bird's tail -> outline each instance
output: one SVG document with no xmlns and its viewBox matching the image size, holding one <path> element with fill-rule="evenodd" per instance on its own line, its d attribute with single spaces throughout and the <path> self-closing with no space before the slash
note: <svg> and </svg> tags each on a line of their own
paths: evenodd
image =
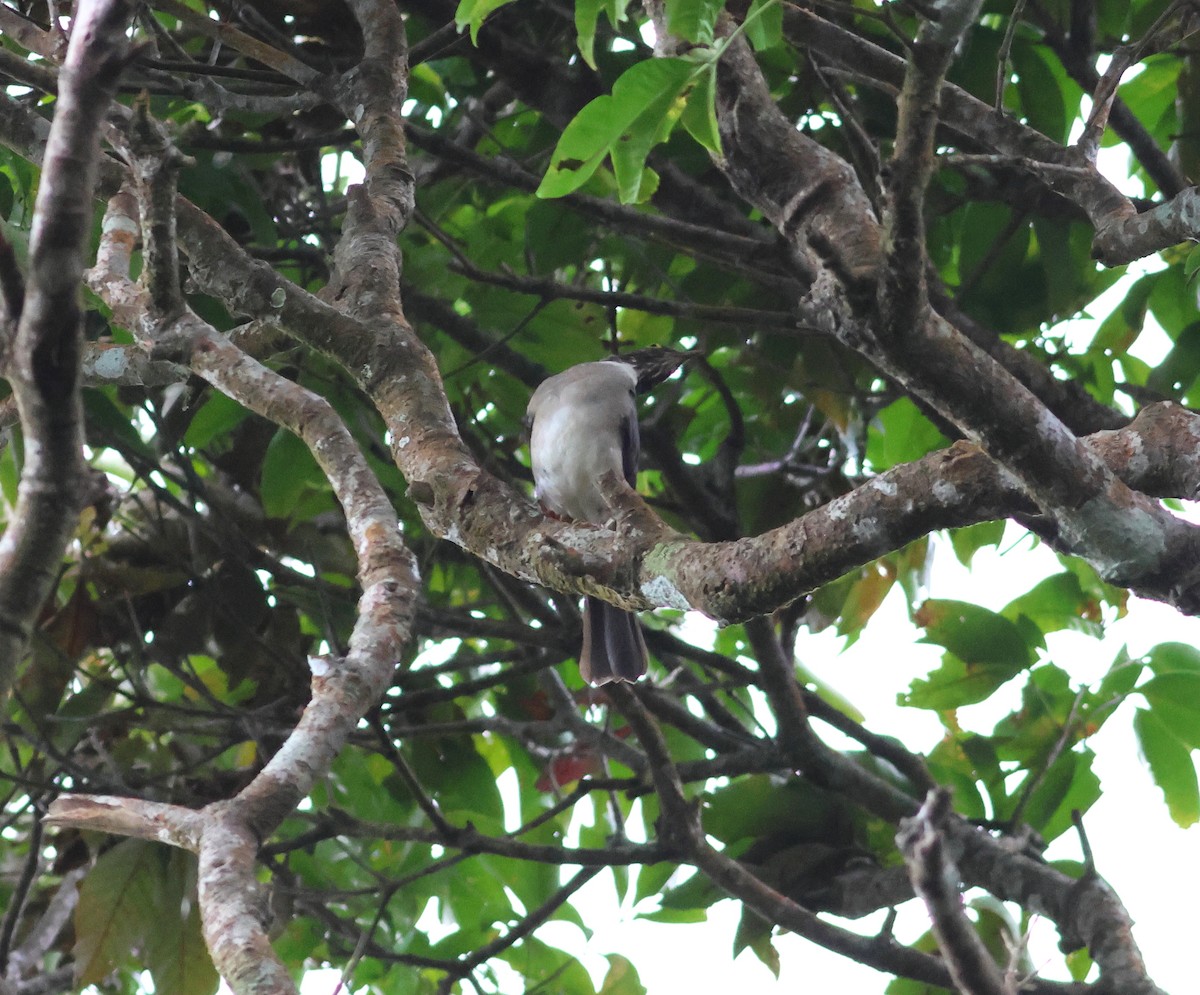
<svg viewBox="0 0 1200 995">
<path fill-rule="evenodd" d="M 643 675 L 647 668 L 647 650 L 636 614 L 617 607 L 597 598 L 586 596 L 583 614 L 583 644 L 579 658 L 580 672 L 586 682 L 599 685 L 617 681 L 634 682 Z"/>
</svg>

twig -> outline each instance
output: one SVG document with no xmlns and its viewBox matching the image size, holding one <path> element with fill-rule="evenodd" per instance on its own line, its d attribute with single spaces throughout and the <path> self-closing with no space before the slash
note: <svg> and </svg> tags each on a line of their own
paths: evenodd
<svg viewBox="0 0 1200 995">
<path fill-rule="evenodd" d="M 28 852 L 8 900 L 8 906 L 0 922 L 0 979 L 3 979 L 9 962 L 14 932 L 22 917 L 31 887 L 38 873 L 42 858 L 42 846 L 43 824 L 34 813 L 27 842 Z"/>
<path fill-rule="evenodd" d="M 538 297 L 545 301 L 565 299 L 593 303 L 609 308 L 622 308 L 652 314 L 694 319 L 707 322 L 735 324 L 749 328 L 758 327 L 781 328 L 796 332 L 815 331 L 801 324 L 796 317 L 786 312 L 761 310 L 750 308 L 696 304 L 685 301 L 673 301 L 625 291 L 598 290 L 584 286 L 567 284 L 550 278 L 523 276 L 511 273 L 493 273 L 474 265 L 451 236 L 418 208 L 414 219 L 455 257 L 450 269 L 478 282 L 502 287 L 515 292 Z"/>
<path fill-rule="evenodd" d="M 997 69 L 996 73 L 994 109 L 1000 114 L 1003 109 L 1003 97 L 1007 82 L 1012 43 L 1027 0 L 1017 0 L 1010 14 L 1004 37 L 997 56 Z"/>
<path fill-rule="evenodd" d="M 1058 737 L 1035 775 L 1023 786 L 1021 794 L 1009 818 L 1010 826 L 1018 827 L 1024 811 L 1037 789 L 1044 781 L 1050 769 L 1060 756 L 1075 732 L 1075 721 L 1087 689 L 1081 687 L 1074 699 L 1068 714 L 1064 721 Z"/>
<path fill-rule="evenodd" d="M 477 949 L 468 957 L 462 959 L 454 970 L 439 982 L 439 995 L 449 995 L 456 982 L 468 976 L 480 965 L 523 939 L 541 925 L 577 891 L 601 870 L 596 867 L 583 867 L 541 905 L 527 915 L 516 925 L 495 940 Z"/>
<path fill-rule="evenodd" d="M 933 957 L 901 946 L 888 939 L 864 937 L 827 922 L 762 881 L 748 867 L 714 848 L 704 835 L 696 805 L 687 800 L 679 774 L 660 731 L 639 700 L 637 689 L 614 684 L 609 692 L 634 729 L 650 761 L 650 767 L 662 810 L 657 832 L 672 851 L 677 849 L 721 887 L 770 922 L 777 923 L 827 948 L 879 969 L 946 987 L 950 978 L 944 967 Z"/>
<path fill-rule="evenodd" d="M 1121 46 L 1114 51 L 1109 66 L 1099 81 L 1093 95 L 1091 112 L 1082 133 L 1075 146 L 1080 152 L 1085 161 L 1094 164 L 1098 153 L 1101 139 L 1106 128 L 1110 112 L 1122 77 L 1135 61 L 1133 49 L 1129 46 Z"/>
<path fill-rule="evenodd" d="M 930 792 L 925 803 L 916 815 L 902 822 L 897 843 L 906 860 L 914 889 L 925 903 L 943 959 L 958 991 L 966 995 L 1016 995 L 965 914 L 958 886 L 959 873 L 947 851 L 942 825 L 950 813 L 950 794 L 943 789 Z"/>
</svg>

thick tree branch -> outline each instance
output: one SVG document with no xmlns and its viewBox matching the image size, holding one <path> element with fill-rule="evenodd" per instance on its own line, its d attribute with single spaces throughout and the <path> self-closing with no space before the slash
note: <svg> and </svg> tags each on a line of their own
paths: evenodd
<svg viewBox="0 0 1200 995">
<path fill-rule="evenodd" d="M 414 178 L 407 165 L 406 144 L 400 113 L 407 91 L 407 43 L 403 21 L 394 5 L 376 0 L 354 0 L 351 5 L 364 38 L 365 49 L 361 64 L 346 79 L 340 101 L 343 112 L 352 120 L 362 139 L 365 182 L 350 188 L 347 215 L 334 256 L 335 272 L 323 295 L 348 313 L 399 326 L 401 336 L 408 330 L 399 295 L 401 262 L 396 237 L 406 226 L 414 208 Z"/>
<path fill-rule="evenodd" d="M 1132 920 L 1116 894 L 1100 877 L 1091 872 L 1073 881 L 1042 861 L 1014 851 L 1010 845 L 959 819 L 949 819 L 943 827 L 950 854 L 968 884 L 981 886 L 1002 900 L 1025 905 L 1036 902 L 1058 926 L 1065 949 L 1087 948 L 1100 968 L 1099 990 L 1144 995 L 1163 995 L 1147 974 L 1145 964 L 1132 935 Z"/>
<path fill-rule="evenodd" d="M 143 270 L 143 287 L 130 283 L 130 197 L 114 196 L 106 222 L 107 242 L 91 282 L 124 324 L 138 331 L 142 338 L 187 359 L 197 373 L 251 409 L 289 428 L 303 439 L 326 474 L 346 514 L 348 530 L 357 555 L 363 596 L 346 658 L 313 660 L 312 699 L 295 730 L 255 779 L 236 798 L 205 811 L 199 841 L 201 907 L 206 939 L 218 969 L 238 992 L 256 991 L 265 971 L 280 985 L 291 983 L 267 941 L 253 874 L 257 847 L 306 794 L 389 683 L 394 663 L 412 630 L 418 581 L 415 562 L 400 540 L 395 513 L 353 439 L 329 403 L 252 360 L 195 315 L 184 305 L 169 258 L 173 253 L 174 175 L 154 164 L 170 160 L 158 129 L 146 126 L 131 147 L 138 183 L 141 228 L 148 256 L 159 261 Z"/>
<path fill-rule="evenodd" d="M 1086 167 L 1039 172 L 1034 176 L 1084 210 L 1094 228 L 1093 256 L 1106 265 L 1119 265 L 1200 234 L 1191 201 L 1195 198 L 1185 190 L 1168 204 L 1179 204 L 1167 210 L 1176 217 L 1137 240 L 1136 210 L 1132 203 L 1076 153 L 1011 118 L 995 112 L 990 106 L 949 83 L 942 85 L 940 99 L 942 123 L 960 135 L 999 154 L 1066 167 Z M 806 9 L 789 6 L 784 20 L 794 37 L 841 64 L 897 89 L 905 78 L 905 60 Z"/>
<path fill-rule="evenodd" d="M 925 210 L 925 191 L 934 170 L 934 136 L 939 122 L 942 84 L 956 49 L 967 29 L 973 25 L 981 3 L 976 0 L 938 4 L 935 18 L 924 21 L 910 55 L 898 106 L 897 134 L 893 154 L 884 171 L 885 210 L 883 219 L 885 264 L 881 283 L 879 312 L 891 326 L 883 333 L 890 338 L 923 321 L 928 304 Z"/>
<path fill-rule="evenodd" d="M 1107 266 L 1118 266 L 1152 254 L 1162 249 L 1176 244 L 1200 239 L 1200 188 L 1188 187 L 1166 202 L 1139 214 L 1124 216 L 1097 233 L 1094 255 Z"/>
<path fill-rule="evenodd" d="M 165 843 L 196 852 L 203 832 L 205 819 L 203 813 L 179 806 L 134 798 L 120 798 L 85 795 L 64 795 L 54 800 L 44 821 L 46 826 L 71 827 Z"/>
<path fill-rule="evenodd" d="M 29 279 L 14 342 L 3 372 L 12 385 L 26 437 L 26 454 L 15 512 L 0 542 L 0 696 L 7 692 L 37 616 L 58 572 L 60 558 L 76 523 L 83 478 L 80 379 L 81 314 L 78 296 L 83 265 L 83 243 L 92 215 L 99 126 L 127 56 L 124 32 L 133 8 L 123 0 L 100 0 L 80 6 L 64 64 L 62 88 L 48 136 L 30 246 Z"/>
<path fill-rule="evenodd" d="M 890 375 L 984 445 L 988 452 L 1011 471 L 1043 510 L 1052 516 L 1070 550 L 1091 560 L 1108 580 L 1135 588 L 1190 612 L 1200 611 L 1200 572 L 1196 570 L 1200 532 L 1123 485 L 1022 385 L 927 306 L 922 265 L 916 269 L 916 284 L 907 278 L 913 253 L 893 245 L 888 257 L 899 269 L 878 309 L 867 298 L 868 283 L 879 271 L 878 243 L 864 237 L 848 245 L 829 238 L 830 218 L 847 214 L 840 224 L 856 232 L 878 231 L 864 196 L 833 195 L 842 187 L 815 188 L 813 177 L 843 175 L 829 163 L 833 155 L 795 131 L 774 104 L 744 39 L 730 41 L 720 67 L 717 109 L 724 145 L 720 164 L 737 190 L 777 225 L 798 258 L 808 256 L 807 265 L 819 265 L 825 277 L 815 282 L 812 297 L 827 304 L 829 325 L 844 343 L 863 352 Z M 931 151 L 934 118 L 926 114 L 904 118 L 920 133 L 897 143 L 898 155 L 921 162 Z M 910 187 L 928 179 L 928 165 L 899 171 L 907 228 L 919 223 L 919 197 Z M 937 90 L 937 64 L 932 66 L 934 83 L 913 83 L 913 101 L 920 101 L 920 92 Z M 913 79 L 927 77 L 918 47 L 914 55 Z M 768 164 L 787 161 L 786 176 Z M 814 246 L 825 246 L 824 256 L 814 254 Z"/>
</svg>

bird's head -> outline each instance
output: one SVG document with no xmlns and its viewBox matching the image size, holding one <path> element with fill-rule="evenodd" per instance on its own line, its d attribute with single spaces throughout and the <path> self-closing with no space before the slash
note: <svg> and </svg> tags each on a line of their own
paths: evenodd
<svg viewBox="0 0 1200 995">
<path fill-rule="evenodd" d="M 698 350 L 683 351 L 657 346 L 654 346 L 610 357 L 606 361 L 623 363 L 633 368 L 637 375 L 637 393 L 646 393 L 669 378 L 679 367 L 689 360 L 701 356 L 702 352 Z"/>
</svg>

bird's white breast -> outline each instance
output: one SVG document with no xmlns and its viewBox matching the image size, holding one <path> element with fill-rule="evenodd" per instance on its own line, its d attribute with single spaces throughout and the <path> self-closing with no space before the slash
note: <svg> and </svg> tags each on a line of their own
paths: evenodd
<svg viewBox="0 0 1200 995">
<path fill-rule="evenodd" d="M 637 378 L 633 370 L 621 363 L 601 362 L 580 365 L 545 381 L 536 391 L 529 408 L 533 419 L 531 438 L 531 459 L 538 500 L 553 513 L 576 520 L 602 522 L 609 516 L 598 482 L 607 473 L 623 474 L 622 422 L 636 417 L 633 389 Z"/>
</svg>

